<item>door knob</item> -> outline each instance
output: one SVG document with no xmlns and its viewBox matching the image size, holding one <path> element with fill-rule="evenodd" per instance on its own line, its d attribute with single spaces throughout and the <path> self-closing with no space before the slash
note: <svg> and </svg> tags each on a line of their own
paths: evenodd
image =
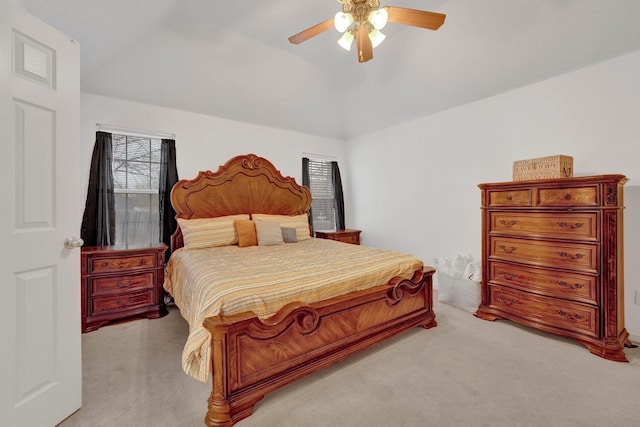
<svg viewBox="0 0 640 427">
<path fill-rule="evenodd" d="M 84 242 L 81 238 L 73 237 L 67 237 L 64 241 L 64 247 L 68 249 L 72 249 L 77 247 L 81 247 L 84 243 Z"/>
</svg>

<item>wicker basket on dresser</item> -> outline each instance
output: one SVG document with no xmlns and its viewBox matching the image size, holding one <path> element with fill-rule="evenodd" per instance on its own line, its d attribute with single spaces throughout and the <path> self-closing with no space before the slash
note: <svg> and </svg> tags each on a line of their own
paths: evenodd
<svg viewBox="0 0 640 427">
<path fill-rule="evenodd" d="M 597 176 L 543 180 L 480 184 L 482 199 L 482 259 L 483 265 L 482 302 L 475 315 L 486 320 L 504 318 L 545 331 L 574 338 L 587 347 L 595 355 L 615 361 L 627 361 L 623 345 L 631 345 L 624 325 L 623 296 L 623 188 L 626 178 L 621 175 L 601 175 Z"/>
</svg>

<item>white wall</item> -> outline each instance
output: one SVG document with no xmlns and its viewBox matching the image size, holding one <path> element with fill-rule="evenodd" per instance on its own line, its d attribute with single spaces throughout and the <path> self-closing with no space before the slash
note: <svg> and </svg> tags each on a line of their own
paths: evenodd
<svg viewBox="0 0 640 427">
<path fill-rule="evenodd" d="M 177 163 L 179 178 L 193 179 L 200 170 L 215 170 L 234 155 L 253 153 L 269 159 L 286 176 L 292 176 L 301 184 L 301 157 L 304 152 L 337 158 L 343 176 L 346 198 L 348 194 L 348 167 L 344 154 L 344 143 L 338 140 L 284 130 L 248 124 L 210 116 L 112 98 L 83 93 L 81 97 L 81 136 L 83 143 L 81 155 L 82 166 L 85 171 L 83 178 L 87 183 L 92 152 L 95 140 L 96 124 L 103 124 L 142 130 L 175 134 Z M 86 186 L 82 197 L 86 196 Z"/>
<path fill-rule="evenodd" d="M 476 186 L 483 182 L 510 181 L 512 161 L 556 154 L 573 155 L 576 175 L 618 173 L 626 175 L 630 180 L 625 187 L 625 308 L 627 329 L 633 336 L 640 336 L 640 306 L 634 303 L 634 293 L 640 291 L 640 109 L 640 51 L 601 63 L 546 81 L 350 140 L 347 144 L 347 156 L 350 160 L 350 180 L 353 190 L 347 210 L 350 215 L 346 222 L 362 231 L 363 244 L 399 250 L 415 254 L 431 265 L 434 257 L 470 253 L 479 260 L 481 248 L 480 193 Z"/>
</svg>

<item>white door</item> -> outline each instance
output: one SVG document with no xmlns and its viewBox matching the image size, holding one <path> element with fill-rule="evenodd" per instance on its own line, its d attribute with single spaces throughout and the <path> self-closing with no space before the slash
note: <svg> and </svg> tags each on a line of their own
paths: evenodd
<svg viewBox="0 0 640 427">
<path fill-rule="evenodd" d="M 77 43 L 20 9 L 10 0 L 0 0 L 0 319 L 0 426 L 53 427 L 81 406 L 80 263 L 80 248 L 65 248 L 64 238 L 79 234 L 83 206 L 79 154 L 79 47 Z"/>
</svg>

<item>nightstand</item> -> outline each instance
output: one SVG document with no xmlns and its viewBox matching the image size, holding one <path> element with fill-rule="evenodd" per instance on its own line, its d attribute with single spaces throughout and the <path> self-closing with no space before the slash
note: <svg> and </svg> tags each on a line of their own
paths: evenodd
<svg viewBox="0 0 640 427">
<path fill-rule="evenodd" d="M 315 237 L 320 238 L 333 240 L 359 245 L 360 243 L 360 236 L 361 230 L 346 229 L 344 230 L 339 230 L 335 231 L 323 232 L 319 231 L 315 232 Z"/>
<path fill-rule="evenodd" d="M 82 333 L 92 331 L 110 322 L 135 319 L 141 317 L 158 318 L 168 314 L 164 301 L 164 259 L 167 246 L 162 243 L 151 246 L 101 246 L 83 247 L 81 251 L 81 289 Z"/>
</svg>

